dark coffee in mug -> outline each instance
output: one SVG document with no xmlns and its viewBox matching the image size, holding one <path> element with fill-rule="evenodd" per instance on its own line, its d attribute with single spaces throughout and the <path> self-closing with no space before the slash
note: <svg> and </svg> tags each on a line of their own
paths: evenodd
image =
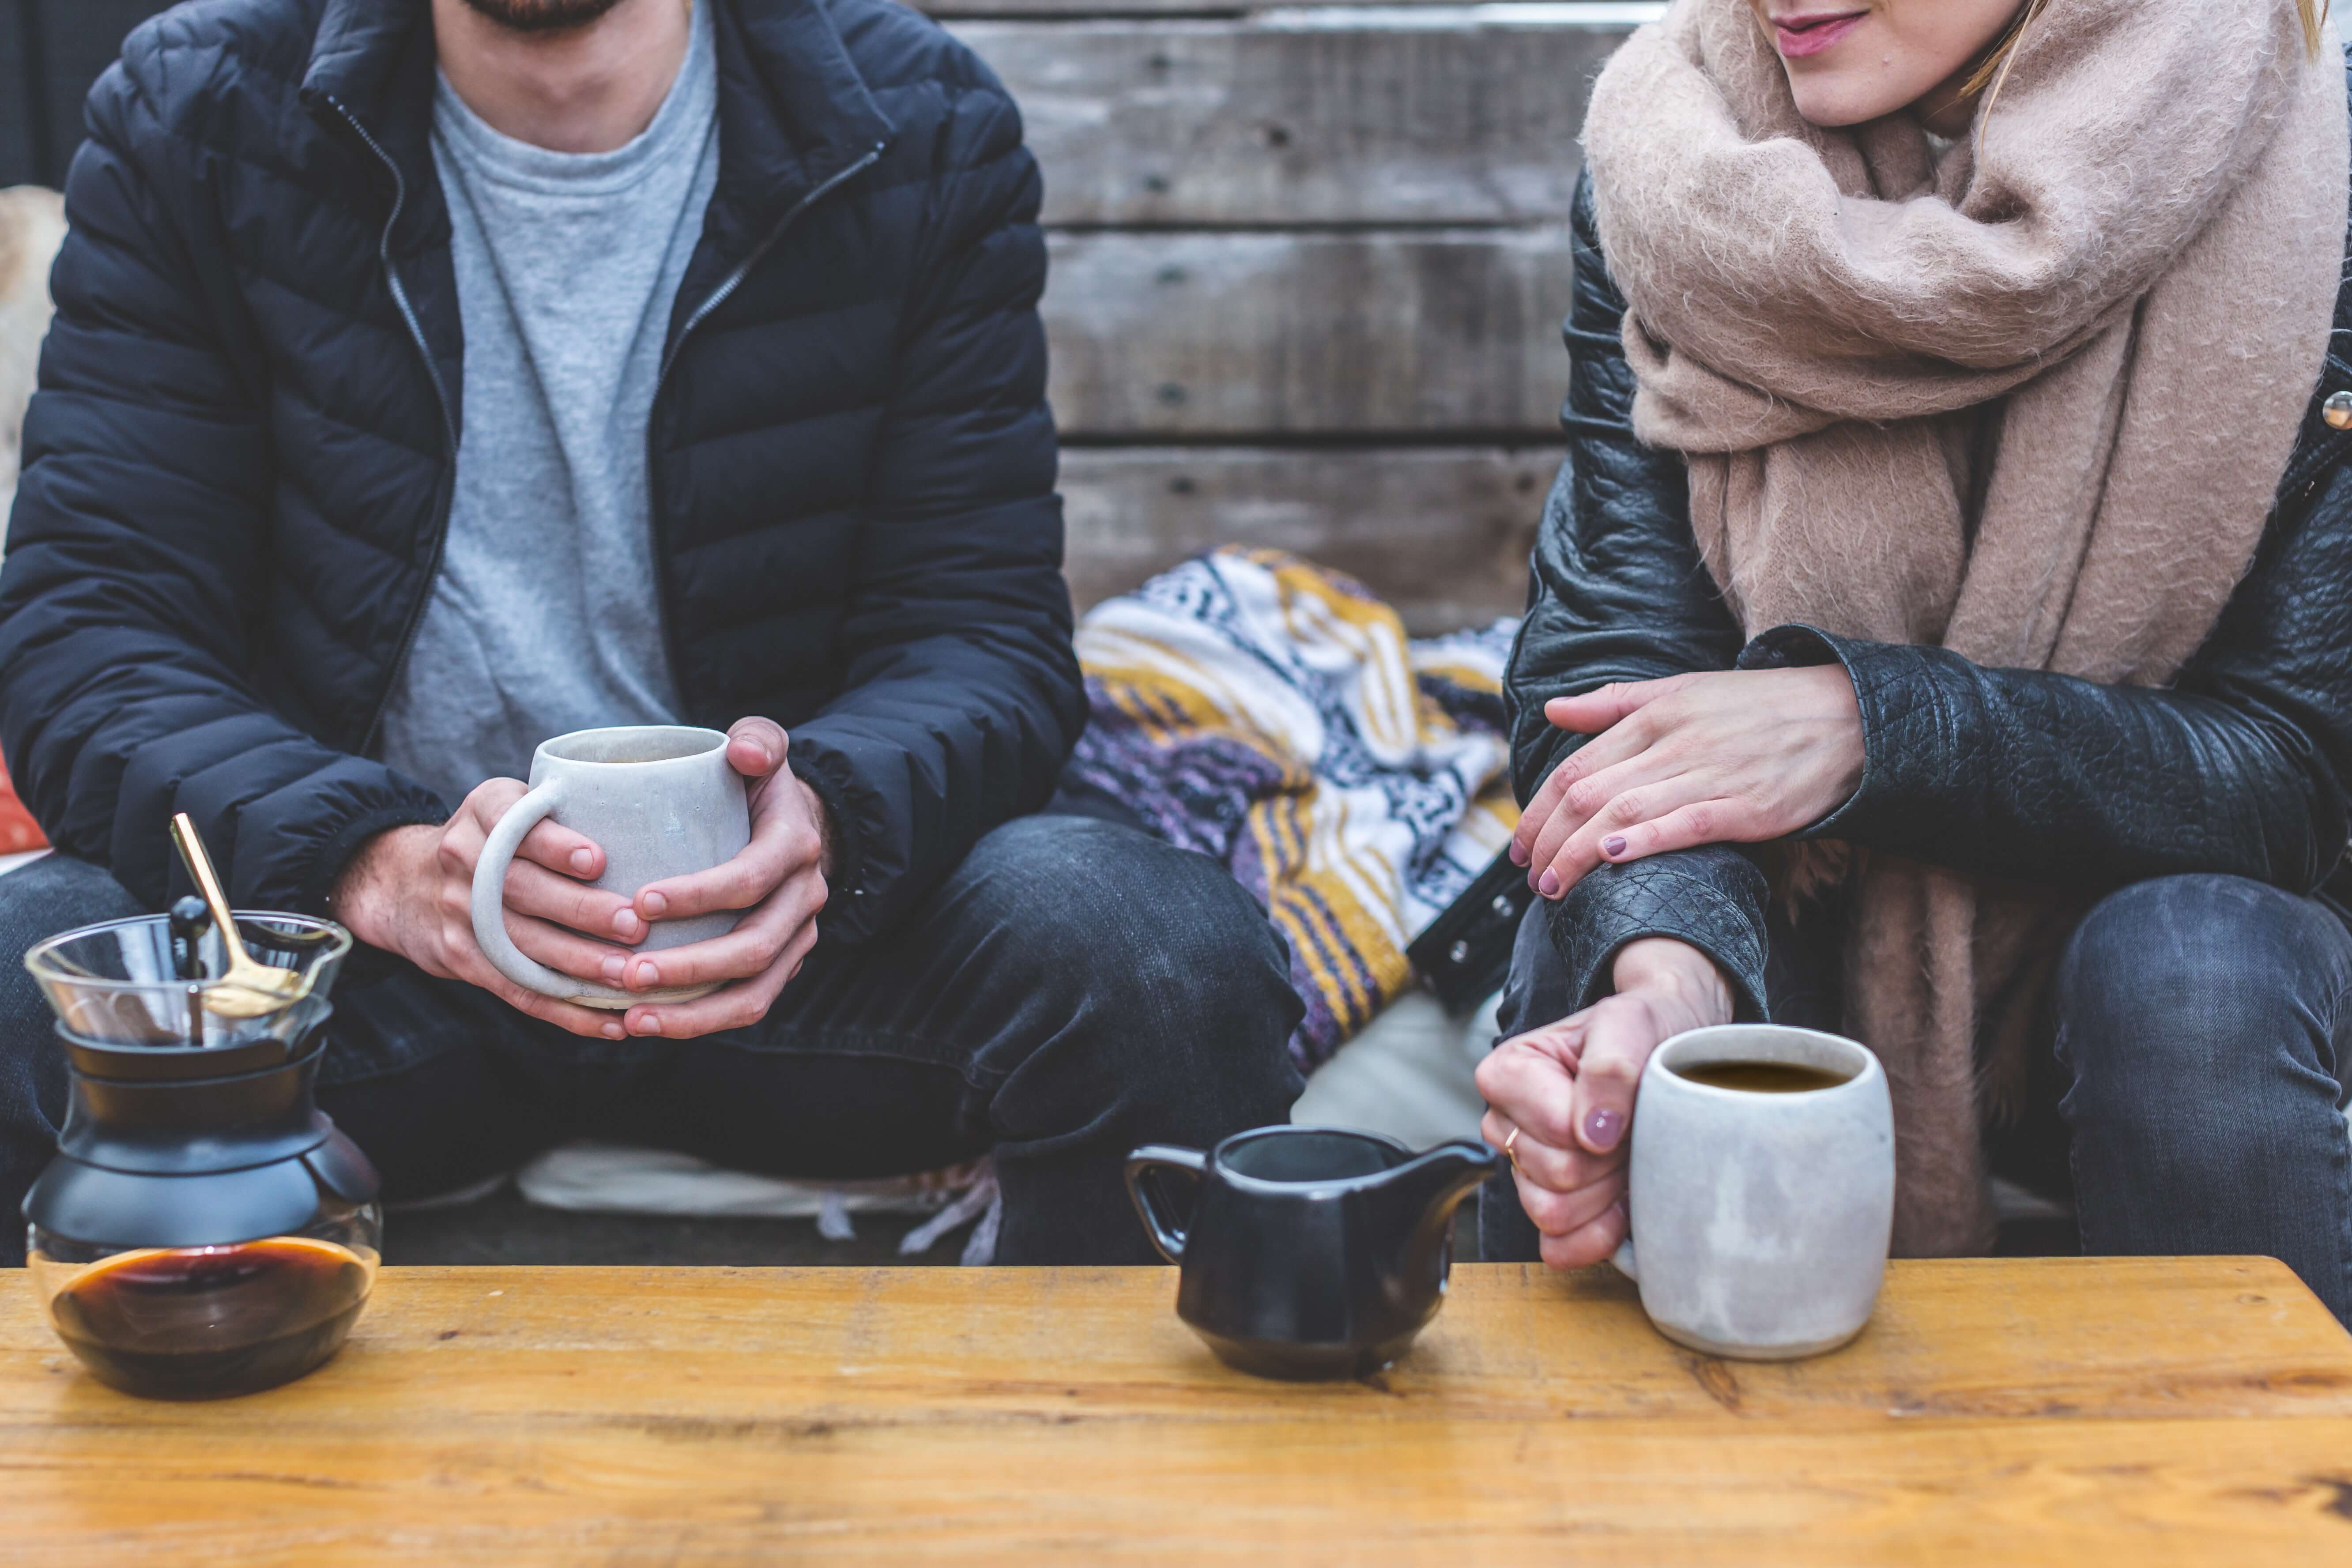
<svg viewBox="0 0 2352 1568">
<path fill-rule="evenodd" d="M 1849 1075 L 1801 1065 L 1762 1061 L 1723 1061 L 1675 1068 L 1676 1075 L 1696 1084 L 1748 1092 L 1774 1094 L 1799 1093 L 1837 1087 L 1849 1080 Z"/>
<path fill-rule="evenodd" d="M 332 1242 L 291 1236 L 228 1246 L 130 1251 L 91 1264 L 50 1302 L 56 1330 L 96 1375 L 113 1386 L 149 1397 L 209 1398 L 268 1388 L 299 1375 L 337 1349 L 369 1296 L 374 1260 Z"/>
</svg>

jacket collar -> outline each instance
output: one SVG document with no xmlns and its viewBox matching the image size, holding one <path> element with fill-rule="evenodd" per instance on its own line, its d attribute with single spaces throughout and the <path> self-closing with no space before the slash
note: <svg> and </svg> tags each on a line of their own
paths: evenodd
<svg viewBox="0 0 2352 1568">
<path fill-rule="evenodd" d="M 719 79 L 720 174 L 710 216 L 719 242 L 753 243 L 804 195 L 887 142 L 893 129 L 873 97 L 822 0 L 694 0 L 712 6 Z M 429 7 L 425 0 L 327 0 L 300 89 L 305 107 L 341 135 L 353 123 L 394 162 L 412 193 L 435 189 L 429 141 L 436 67 Z M 438 202 L 420 202 L 394 241 L 404 249 L 446 233 L 446 211 Z"/>
</svg>

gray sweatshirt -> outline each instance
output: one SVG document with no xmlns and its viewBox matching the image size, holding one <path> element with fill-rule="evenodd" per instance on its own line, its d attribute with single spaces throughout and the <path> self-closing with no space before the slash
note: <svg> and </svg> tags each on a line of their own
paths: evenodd
<svg viewBox="0 0 2352 1568">
<path fill-rule="evenodd" d="M 678 702 L 664 648 L 650 527 L 646 431 L 668 321 L 718 174 L 717 75 L 708 5 L 697 5 L 686 62 L 651 124 L 624 148 L 597 155 L 554 153 L 509 138 L 482 122 L 443 79 L 436 89 L 433 152 L 452 221 L 451 245 L 465 340 L 462 426 L 446 543 L 425 614 L 383 721 L 380 759 L 456 804 L 488 776 L 523 776 L 538 742 L 577 728 L 676 721 Z"/>
</svg>

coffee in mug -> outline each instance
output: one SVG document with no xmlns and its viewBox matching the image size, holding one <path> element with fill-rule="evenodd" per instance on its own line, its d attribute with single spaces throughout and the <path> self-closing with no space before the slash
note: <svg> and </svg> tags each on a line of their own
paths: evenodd
<svg viewBox="0 0 2352 1568">
<path fill-rule="evenodd" d="M 1690 1030 L 1659 1046 L 1643 1074 L 1630 1134 L 1630 1234 L 1615 1262 L 1639 1283 L 1644 1311 L 1665 1337 L 1708 1354 L 1758 1360 L 1791 1359 L 1832 1351 L 1861 1332 L 1874 1306 L 1884 1277 L 1892 1226 L 1895 1170 L 1891 1099 L 1884 1068 L 1866 1047 L 1841 1037 L 1775 1025 L 1735 1025 Z"/>
<path fill-rule="evenodd" d="M 1775 1062 L 1740 1062 L 1708 1063 L 1685 1069 L 1678 1075 L 1690 1081 L 1718 1088 L 1758 1093 L 1799 1093 L 1834 1087 L 1849 1079 L 1849 1075 L 1821 1068 Z"/>
<path fill-rule="evenodd" d="M 517 949 L 505 928 L 504 879 L 520 841 L 536 824 L 548 816 L 596 842 L 605 851 L 605 870 L 592 885 L 632 899 L 647 883 L 709 869 L 737 856 L 750 842 L 748 795 L 743 779 L 727 760 L 728 736 L 715 730 L 676 726 L 631 726 L 576 731 L 543 742 L 533 757 L 529 793 L 505 813 L 488 836 L 474 874 L 470 913 L 477 940 L 490 963 L 515 984 L 547 995 L 593 1007 L 624 1010 L 637 1004 L 687 1001 L 718 989 L 717 983 L 634 993 L 571 976 L 539 964 Z M 635 951 L 654 951 L 720 936 L 734 929 L 741 911 L 725 910 L 695 917 L 656 921 Z"/>
</svg>

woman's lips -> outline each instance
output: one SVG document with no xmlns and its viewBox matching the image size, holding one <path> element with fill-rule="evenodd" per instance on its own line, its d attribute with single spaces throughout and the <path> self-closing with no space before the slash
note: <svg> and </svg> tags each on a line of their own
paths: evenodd
<svg viewBox="0 0 2352 1568">
<path fill-rule="evenodd" d="M 1847 35 L 1869 15 L 1866 11 L 1845 14 L 1804 16 L 1775 20 L 1776 47 L 1784 58 L 1802 58 L 1826 50 Z"/>
</svg>

